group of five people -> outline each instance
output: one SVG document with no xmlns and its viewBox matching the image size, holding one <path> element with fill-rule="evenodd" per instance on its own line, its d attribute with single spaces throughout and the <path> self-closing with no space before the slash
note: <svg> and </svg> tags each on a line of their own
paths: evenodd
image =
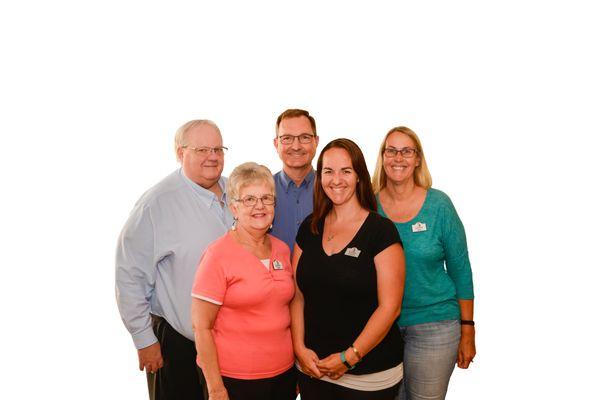
<svg viewBox="0 0 600 400">
<path fill-rule="evenodd" d="M 467 369 L 475 354 L 473 311 L 473 286 L 464 228 L 448 196 L 431 187 L 431 179 L 419 137 L 407 127 L 392 128 L 383 139 L 372 180 L 359 145 L 348 139 L 334 139 L 321 150 L 315 171 L 312 166 L 319 140 L 314 119 L 306 110 L 289 109 L 277 117 L 274 144 L 284 168 L 273 176 L 267 167 L 249 161 L 236 167 L 227 180 L 222 175 L 225 148 L 219 128 L 209 120 L 191 120 L 175 133 L 175 151 L 181 167 L 145 193 L 136 204 L 118 239 L 116 266 L 116 292 L 120 314 L 138 349 L 139 369 L 146 369 L 150 399 L 295 399 L 298 388 L 303 399 L 444 399 L 454 364 Z"/>
</svg>

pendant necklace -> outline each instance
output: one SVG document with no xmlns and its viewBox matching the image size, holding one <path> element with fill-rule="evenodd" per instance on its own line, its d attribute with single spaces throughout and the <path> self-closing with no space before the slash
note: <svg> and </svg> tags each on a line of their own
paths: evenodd
<svg viewBox="0 0 600 400">
<path fill-rule="evenodd" d="M 328 235 L 327 234 L 326 238 L 329 243 L 333 238 L 334 238 L 335 234 L 336 233 L 332 233 Z M 331 231 L 331 228 L 330 229 Z"/>
</svg>

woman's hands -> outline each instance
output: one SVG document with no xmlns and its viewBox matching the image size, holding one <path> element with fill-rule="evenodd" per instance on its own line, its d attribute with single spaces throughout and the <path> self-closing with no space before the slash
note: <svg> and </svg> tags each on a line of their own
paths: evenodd
<svg viewBox="0 0 600 400">
<path fill-rule="evenodd" d="M 457 366 L 463 369 L 467 369 L 475 356 L 476 352 L 475 341 L 475 325 L 461 324 L 461 336 L 458 348 L 457 359 Z M 474 301 L 472 300 L 458 299 L 461 313 L 461 320 L 473 320 Z"/>
<path fill-rule="evenodd" d="M 323 374 L 318 367 L 319 358 L 313 350 L 312 350 L 305 347 L 296 351 L 296 357 L 298 361 L 303 372 L 311 377 L 318 378 L 322 378 Z"/>
<path fill-rule="evenodd" d="M 317 365 L 321 373 L 325 375 L 334 380 L 338 379 L 345 374 L 348 369 L 342 362 L 339 353 L 334 353 L 325 358 L 321 360 L 318 360 Z"/>
<path fill-rule="evenodd" d="M 338 379 L 346 373 L 348 369 L 342 361 L 340 353 L 334 353 L 323 359 L 317 361 L 317 365 L 321 373 L 325 375 L 334 380 Z M 345 357 L 347 362 L 352 366 L 360 361 L 354 352 L 352 351 L 345 350 Z"/>
<path fill-rule="evenodd" d="M 463 369 L 467 369 L 475 356 L 476 352 L 475 341 L 475 331 L 473 326 L 463 325 L 461 328 L 461 336 L 458 348 L 457 361 L 457 366 Z"/>
</svg>

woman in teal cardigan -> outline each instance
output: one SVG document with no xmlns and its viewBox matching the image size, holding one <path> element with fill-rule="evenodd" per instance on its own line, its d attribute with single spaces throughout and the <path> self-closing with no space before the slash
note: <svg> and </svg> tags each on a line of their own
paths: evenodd
<svg viewBox="0 0 600 400">
<path fill-rule="evenodd" d="M 405 342 L 404 357 L 404 377 L 398 398 L 402 400 L 429 399 L 444 399 L 455 363 L 461 368 L 468 368 L 475 355 L 475 331 L 473 319 L 473 283 L 464 228 L 449 197 L 441 191 L 431 188 L 431 178 L 419 138 L 413 131 L 405 127 L 396 127 L 389 131 L 382 142 L 373 179 L 373 186 L 376 193 L 379 213 L 393 221 L 402 239 L 406 261 L 406 281 L 401 313 L 397 322 Z"/>
</svg>

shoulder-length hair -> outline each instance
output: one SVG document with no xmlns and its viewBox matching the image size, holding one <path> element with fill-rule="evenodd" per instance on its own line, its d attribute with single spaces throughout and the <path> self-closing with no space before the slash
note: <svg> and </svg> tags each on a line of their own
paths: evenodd
<svg viewBox="0 0 600 400">
<path fill-rule="evenodd" d="M 406 135 L 414 142 L 419 159 L 419 163 L 415 168 L 413 175 L 414 180 L 416 185 L 428 190 L 432 185 L 432 178 L 427 165 L 425 156 L 421 142 L 415 132 L 408 128 L 403 126 L 399 126 L 391 129 L 385 136 L 381 144 L 373 177 L 372 182 L 374 193 L 377 194 L 387 186 L 387 175 L 384 169 L 383 164 L 384 150 L 385 152 L 387 138 L 393 133 L 398 132 Z"/>
<path fill-rule="evenodd" d="M 311 230 L 314 234 L 318 234 L 318 227 L 324 220 L 333 207 L 333 203 L 326 194 L 322 186 L 322 180 L 321 176 L 323 167 L 323 161 L 324 155 L 329 149 L 337 148 L 345 150 L 351 159 L 352 167 L 358 178 L 356 189 L 356 194 L 360 205 L 365 209 L 375 212 L 377 207 L 376 203 L 376 199 L 370 183 L 370 177 L 366 163 L 362 152 L 357 144 L 351 140 L 344 138 L 339 138 L 328 143 L 322 150 L 319 156 L 317 164 L 317 169 L 315 177 L 313 201 L 313 214 L 311 224 Z"/>
</svg>

